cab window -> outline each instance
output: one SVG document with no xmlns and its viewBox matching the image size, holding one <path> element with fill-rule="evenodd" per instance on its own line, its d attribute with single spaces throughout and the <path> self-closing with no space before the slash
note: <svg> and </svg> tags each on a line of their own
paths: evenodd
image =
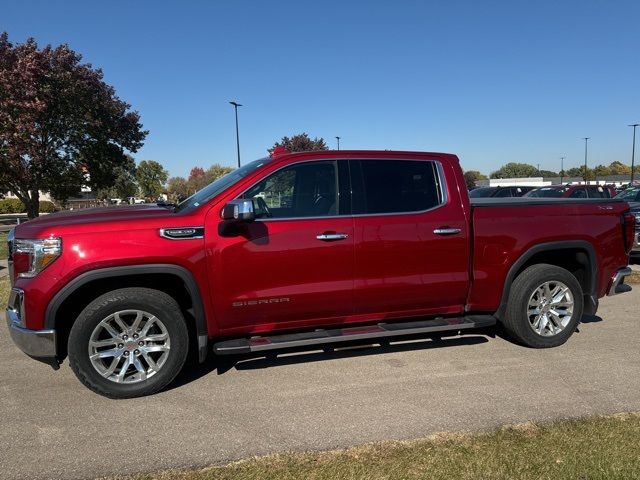
<svg viewBox="0 0 640 480">
<path fill-rule="evenodd" d="M 338 213 L 338 185 L 337 164 L 333 161 L 323 161 L 321 162 L 306 162 L 289 166 L 271 174 L 246 191 L 241 197 L 253 200 L 256 218 L 294 218 L 332 216 Z"/>
</svg>

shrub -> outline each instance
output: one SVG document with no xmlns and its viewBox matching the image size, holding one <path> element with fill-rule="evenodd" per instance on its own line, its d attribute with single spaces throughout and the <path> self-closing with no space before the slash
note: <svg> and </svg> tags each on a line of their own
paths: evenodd
<svg viewBox="0 0 640 480">
<path fill-rule="evenodd" d="M 4 199 L 0 200 L 0 214 L 22 213 L 26 213 L 26 209 L 24 205 L 20 200 L 12 198 L 7 198 L 9 199 Z"/>
<path fill-rule="evenodd" d="M 42 213 L 54 213 L 56 210 L 54 203 L 50 201 L 40 201 L 39 204 L 39 212 Z"/>
</svg>

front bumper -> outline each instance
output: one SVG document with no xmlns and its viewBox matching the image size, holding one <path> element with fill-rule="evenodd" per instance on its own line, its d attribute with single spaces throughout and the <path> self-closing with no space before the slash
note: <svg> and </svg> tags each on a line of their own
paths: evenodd
<svg viewBox="0 0 640 480">
<path fill-rule="evenodd" d="M 631 286 L 624 283 L 626 277 L 632 274 L 632 268 L 626 267 L 618 270 L 611 280 L 607 293 L 608 296 L 611 296 L 631 291 Z"/>
<path fill-rule="evenodd" d="M 634 245 L 633 248 L 631 252 L 631 256 L 635 258 L 636 257 L 640 257 L 640 230 L 636 230 L 635 237 Z"/>
<path fill-rule="evenodd" d="M 51 365 L 55 369 L 59 368 L 59 363 L 57 359 L 57 353 L 56 330 L 31 330 L 24 327 L 21 317 L 23 311 L 18 306 L 22 301 L 16 301 L 17 298 L 22 299 L 20 290 L 14 289 L 11 293 L 9 304 L 5 312 L 6 319 L 10 335 L 15 344 L 26 354 L 35 359 Z"/>
</svg>

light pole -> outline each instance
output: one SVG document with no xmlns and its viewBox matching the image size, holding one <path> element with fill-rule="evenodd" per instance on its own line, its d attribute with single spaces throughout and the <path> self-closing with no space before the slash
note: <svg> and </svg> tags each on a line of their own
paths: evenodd
<svg viewBox="0 0 640 480">
<path fill-rule="evenodd" d="M 334 137 L 336 138 L 337 142 L 337 150 L 340 150 L 340 141 L 341 137 L 339 136 Z"/>
<path fill-rule="evenodd" d="M 588 152 L 588 141 L 591 137 L 582 137 L 585 141 L 585 150 L 584 171 L 584 178 L 585 184 L 587 184 L 588 174 L 587 160 Z"/>
<path fill-rule="evenodd" d="M 560 184 L 564 183 L 563 182 L 564 168 L 564 161 L 565 157 L 561 157 L 561 162 L 560 179 Z"/>
<path fill-rule="evenodd" d="M 640 125 L 640 124 L 636 123 L 637 124 L 632 124 L 628 126 L 634 127 L 633 128 L 633 140 L 632 151 L 631 172 L 631 182 L 633 185 L 634 179 L 635 157 L 635 145 L 636 131 L 636 127 Z"/>
<path fill-rule="evenodd" d="M 242 106 L 242 105 L 234 101 L 230 101 L 229 103 L 234 106 L 235 114 L 236 131 L 237 149 L 237 155 L 238 167 L 239 169 L 241 165 L 240 158 L 239 134 L 238 119 L 238 110 L 237 112 L 238 107 Z"/>
<path fill-rule="evenodd" d="M 537 173 L 540 177 L 540 165 L 538 162 L 537 167 Z"/>
</svg>

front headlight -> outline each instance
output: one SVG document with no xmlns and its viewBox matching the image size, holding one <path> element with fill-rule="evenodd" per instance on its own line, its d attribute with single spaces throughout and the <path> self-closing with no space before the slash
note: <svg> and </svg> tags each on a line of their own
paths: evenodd
<svg viewBox="0 0 640 480">
<path fill-rule="evenodd" d="M 19 278 L 31 278 L 35 276 L 59 257 L 62 251 L 62 243 L 60 238 L 51 237 L 46 239 L 39 239 L 35 240 L 29 239 L 15 239 L 13 245 L 13 259 L 15 272 Z"/>
<path fill-rule="evenodd" d="M 640 212 L 633 212 L 634 215 L 636 220 L 636 222 L 635 220 L 636 226 L 640 226 Z"/>
</svg>

